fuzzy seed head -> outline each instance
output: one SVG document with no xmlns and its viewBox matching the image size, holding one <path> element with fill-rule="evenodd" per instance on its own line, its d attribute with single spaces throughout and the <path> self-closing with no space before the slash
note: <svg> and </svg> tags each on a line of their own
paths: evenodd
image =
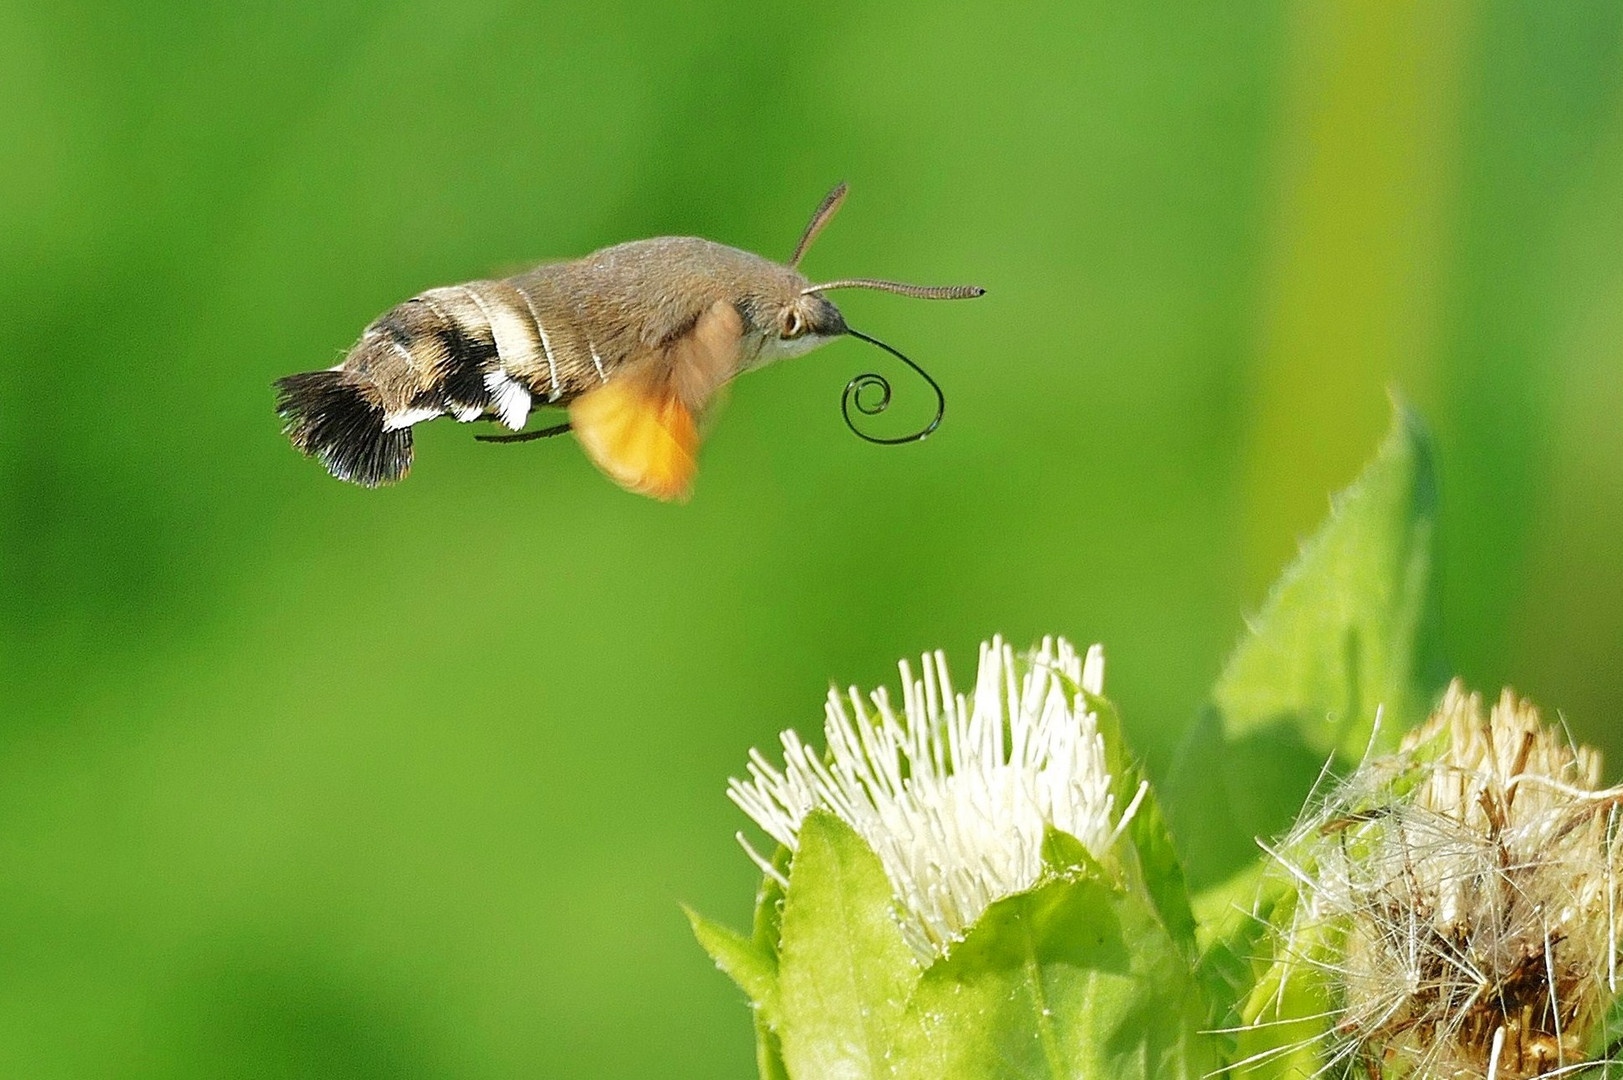
<svg viewBox="0 0 1623 1080">
<path fill-rule="evenodd" d="M 1536 709 L 1507 690 L 1484 718 L 1481 699 L 1454 683 L 1431 720 L 1405 738 L 1397 754 L 1367 760 L 1303 820 L 1274 854 L 1297 885 L 1298 901 L 1280 953 L 1318 982 L 1330 1010 L 1322 1057 L 1326 1076 L 1351 1067 L 1360 1075 L 1455 1080 L 1520 1080 L 1570 1070 L 1595 1054 L 1599 1023 L 1616 992 L 1620 789 L 1599 790 L 1600 758 L 1541 722 Z"/>
</svg>

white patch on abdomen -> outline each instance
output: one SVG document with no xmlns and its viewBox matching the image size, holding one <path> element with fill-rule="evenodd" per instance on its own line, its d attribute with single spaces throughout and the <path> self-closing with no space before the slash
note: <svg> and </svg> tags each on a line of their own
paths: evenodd
<svg viewBox="0 0 1623 1080">
<path fill-rule="evenodd" d="M 492 410 L 503 425 L 514 431 L 522 429 L 527 420 L 532 402 L 531 396 L 527 389 L 503 371 L 488 372 L 484 377 L 485 386 L 492 396 Z"/>
<path fill-rule="evenodd" d="M 437 407 L 414 407 L 387 415 L 383 426 L 385 431 L 394 431 L 409 427 L 421 422 L 433 419 L 443 414 L 443 410 Z"/>
<path fill-rule="evenodd" d="M 522 316 L 512 310 L 510 304 L 500 298 L 483 295 L 476 287 L 477 282 L 462 286 L 468 295 L 475 302 L 486 319 L 496 346 L 499 364 L 509 370 L 526 367 L 533 361 L 537 335 L 526 326 Z"/>
</svg>

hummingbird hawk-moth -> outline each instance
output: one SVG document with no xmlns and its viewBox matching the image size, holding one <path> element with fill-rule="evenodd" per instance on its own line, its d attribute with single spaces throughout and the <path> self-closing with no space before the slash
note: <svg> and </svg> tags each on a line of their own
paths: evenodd
<svg viewBox="0 0 1623 1080">
<path fill-rule="evenodd" d="M 280 378 L 277 410 L 294 445 L 341 479 L 372 487 L 400 480 L 412 464 L 412 426 L 448 414 L 463 422 L 491 418 L 518 434 L 480 437 L 490 441 L 521 441 L 573 431 L 593 463 L 627 490 L 667 500 L 686 498 L 696 469 L 701 417 L 734 376 L 850 335 L 882 347 L 924 373 L 898 351 L 849 327 L 825 292 L 842 288 L 870 288 L 923 298 L 956 299 L 982 295 L 981 287 L 924 287 L 858 277 L 815 284 L 797 270 L 801 257 L 841 204 L 847 188 L 841 183 L 819 204 L 787 265 L 702 238 L 664 237 L 619 244 L 572 261 L 544 264 L 515 276 L 427 290 L 375 318 L 337 367 Z M 843 403 L 849 423 L 851 402 L 870 415 L 889 404 L 889 384 L 871 374 L 851 381 Z M 521 432 L 538 404 L 567 408 L 568 424 Z M 880 400 L 863 402 L 860 390 L 879 388 Z"/>
</svg>

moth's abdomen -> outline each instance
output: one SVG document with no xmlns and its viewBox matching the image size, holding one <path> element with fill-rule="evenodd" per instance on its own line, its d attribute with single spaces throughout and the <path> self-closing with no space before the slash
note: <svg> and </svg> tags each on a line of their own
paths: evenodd
<svg viewBox="0 0 1623 1080">
<path fill-rule="evenodd" d="M 524 357 L 502 363 L 506 372 L 529 387 L 537 398 L 553 404 L 563 404 L 606 381 L 615 361 L 606 359 L 599 353 L 600 342 L 595 342 L 588 326 L 587 298 L 578 295 L 579 263 L 550 264 L 502 281 L 486 283 L 501 295 L 508 296 L 534 329 L 540 348 Z"/>
<path fill-rule="evenodd" d="M 411 400 L 400 403 L 401 415 L 413 423 L 426 418 L 415 411 L 435 407 L 462 420 L 471 420 L 489 411 L 515 430 L 523 425 L 530 409 L 537 402 L 561 404 L 607 379 L 608 367 L 600 356 L 564 280 L 566 266 L 548 266 L 519 277 L 496 281 L 480 281 L 430 290 L 400 305 L 373 323 L 350 358 L 383 368 L 397 360 L 406 361 L 414 374 Z M 378 344 L 389 343 L 393 356 L 378 357 Z"/>
<path fill-rule="evenodd" d="M 431 289 L 394 307 L 370 323 L 342 363 L 327 372 L 311 372 L 278 381 L 278 407 L 287 433 L 298 448 L 322 461 L 335 476 L 370 486 L 401 479 L 411 465 L 411 426 L 446 414 L 466 422 L 491 414 L 512 430 L 523 428 L 534 404 L 563 404 L 606 381 L 611 366 L 600 357 L 569 286 L 569 264 L 544 266 L 519 277 Z"/>
<path fill-rule="evenodd" d="M 284 432 L 299 450 L 318 459 L 335 477 L 370 487 L 399 480 L 409 471 L 412 457 L 412 437 L 409 427 L 389 427 L 376 386 L 343 369 L 301 373 L 277 380 L 277 412 L 284 420 Z"/>
</svg>

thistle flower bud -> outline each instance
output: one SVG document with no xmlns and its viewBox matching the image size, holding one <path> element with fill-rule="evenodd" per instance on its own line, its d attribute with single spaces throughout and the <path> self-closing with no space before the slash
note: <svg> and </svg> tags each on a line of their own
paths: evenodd
<svg viewBox="0 0 1623 1080">
<path fill-rule="evenodd" d="M 752 750 L 746 780 L 731 780 L 728 794 L 773 839 L 794 851 L 801 822 L 814 808 L 832 811 L 854 829 L 878 855 L 901 904 L 904 937 L 919 958 L 928 961 L 944 953 L 995 900 L 1031 889 L 1044 872 L 1042 846 L 1049 827 L 1076 837 L 1094 859 L 1108 860 L 1110 849 L 1136 811 L 1143 785 L 1127 806 L 1117 806 L 1098 718 L 1075 689 L 1102 694 L 1103 654 L 1097 645 L 1081 657 L 1067 640 L 1046 639 L 1027 662 L 1018 662 L 1012 649 L 999 638 L 983 644 L 973 698 L 954 692 L 942 653 L 924 655 L 920 680 L 905 661 L 900 666 L 904 699 L 899 715 L 883 688 L 871 696 L 871 707 L 854 687 L 843 695 L 831 689 L 826 706 L 827 760 L 791 730 L 782 733 L 783 769 Z M 740 835 L 740 843 L 769 877 L 782 875 Z"/>
<path fill-rule="evenodd" d="M 1084 655 L 1055 638 L 1020 656 L 998 638 L 982 646 L 975 687 L 968 695 L 954 691 L 941 653 L 925 655 L 920 678 L 903 662 L 900 708 L 884 693 L 829 693 L 822 751 L 786 730 L 781 767 L 752 750 L 746 779 L 731 780 L 728 794 L 781 848 L 770 861 L 739 837 L 765 875 L 748 937 L 688 912 L 700 944 L 752 1000 L 762 1077 L 801 1079 L 919 1080 L 1110 1076 L 1131 1080 L 1195 1080 L 1219 1068 L 1221 1041 L 1208 1031 L 1212 1004 L 1196 966 L 1198 943 L 1184 879 L 1156 800 L 1125 749 L 1116 709 L 1102 696 L 1103 656 L 1097 645 Z"/>
<path fill-rule="evenodd" d="M 1542 722 L 1533 706 L 1507 690 L 1484 718 L 1481 699 L 1454 683 L 1429 721 L 1405 738 L 1397 754 L 1367 760 L 1313 809 L 1272 853 L 1293 882 L 1297 897 L 1283 928 L 1270 1001 L 1257 1003 L 1252 1030 L 1296 1022 L 1286 1001 L 1316 1000 L 1322 1009 L 1312 1038 L 1255 1055 L 1250 1064 L 1310 1045 L 1326 1075 L 1351 1067 L 1375 1077 L 1521 1079 L 1570 1071 L 1605 1051 L 1599 1027 L 1617 991 L 1619 810 L 1623 789 L 1599 789 L 1600 757 Z M 1291 986 L 1312 988 L 1306 995 L 1288 993 Z"/>
</svg>

